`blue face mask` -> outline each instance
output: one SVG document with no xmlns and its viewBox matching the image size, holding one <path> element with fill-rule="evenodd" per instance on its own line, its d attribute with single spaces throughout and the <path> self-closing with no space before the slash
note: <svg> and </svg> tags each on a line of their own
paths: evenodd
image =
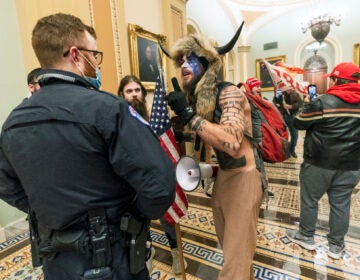
<svg viewBox="0 0 360 280">
<path fill-rule="evenodd" d="M 96 76 L 95 78 L 91 77 L 89 77 L 85 76 L 85 79 L 91 84 L 93 88 L 98 89 L 101 87 L 101 76 L 99 68 L 96 68 Z"/>
</svg>

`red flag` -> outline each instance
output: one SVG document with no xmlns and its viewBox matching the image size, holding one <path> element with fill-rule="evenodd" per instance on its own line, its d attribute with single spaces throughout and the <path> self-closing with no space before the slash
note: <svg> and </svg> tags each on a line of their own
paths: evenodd
<svg viewBox="0 0 360 280">
<path fill-rule="evenodd" d="M 305 72 L 305 70 L 301 68 L 294 66 L 289 65 L 284 63 L 285 62 L 279 61 L 275 63 L 275 65 L 281 68 L 282 68 L 289 74 L 293 77 L 299 74 L 304 74 Z"/>
<path fill-rule="evenodd" d="M 180 158 L 173 130 L 171 126 L 169 115 L 167 108 L 167 104 L 165 100 L 165 92 L 163 89 L 160 78 L 159 76 L 156 81 L 156 84 L 150 119 L 150 125 L 155 134 L 159 137 L 160 143 L 163 148 L 166 152 L 175 165 Z M 166 221 L 171 224 L 175 224 L 179 222 L 180 218 L 186 214 L 188 206 L 188 202 L 185 194 L 178 184 L 176 184 L 176 194 L 175 199 L 173 203 L 167 211 L 164 216 Z"/>
<path fill-rule="evenodd" d="M 292 75 L 292 74 L 294 74 L 289 72 L 286 67 L 282 67 L 276 66 L 271 64 L 265 60 L 263 60 L 263 61 L 266 66 L 276 88 L 281 90 L 285 90 L 289 87 L 291 87 L 295 89 L 295 91 L 302 95 L 306 95 L 307 93 L 308 82 L 303 82 L 295 81 Z M 286 66 L 289 67 L 289 65 Z"/>
</svg>

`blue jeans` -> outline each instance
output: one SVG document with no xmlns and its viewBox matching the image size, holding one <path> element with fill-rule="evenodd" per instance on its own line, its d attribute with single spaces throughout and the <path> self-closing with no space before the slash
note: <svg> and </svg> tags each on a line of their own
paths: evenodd
<svg viewBox="0 0 360 280">
<path fill-rule="evenodd" d="M 288 127 L 290 134 L 291 139 L 290 140 L 290 146 L 289 150 L 291 154 L 294 153 L 295 153 L 295 148 L 297 143 L 298 137 L 298 131 L 294 126 L 294 117 L 285 113 L 283 116 L 286 124 Z"/>
<path fill-rule="evenodd" d="M 360 171 L 345 171 L 324 169 L 304 162 L 301 167 L 299 176 L 300 180 L 300 194 L 301 198 L 300 217 L 300 223 L 299 230 L 301 234 L 308 237 L 312 237 L 315 232 L 315 227 L 318 215 L 318 202 L 326 192 L 327 193 L 330 205 L 329 226 L 329 232 L 327 236 L 328 243 L 341 246 L 344 242 L 344 237 L 348 231 L 350 215 L 351 195 L 353 190 L 360 179 Z"/>
</svg>

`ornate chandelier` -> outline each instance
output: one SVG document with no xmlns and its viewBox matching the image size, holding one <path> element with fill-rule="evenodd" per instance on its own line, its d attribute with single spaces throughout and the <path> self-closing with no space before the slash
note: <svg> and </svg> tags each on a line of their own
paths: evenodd
<svg viewBox="0 0 360 280">
<path fill-rule="evenodd" d="M 329 33 L 330 31 L 330 25 L 334 23 L 337 26 L 339 26 L 342 18 L 340 14 L 337 16 L 332 16 L 327 13 L 324 13 L 324 14 L 311 17 L 308 21 L 307 23 L 302 23 L 301 26 L 302 32 L 304 33 L 309 29 L 311 30 L 311 34 L 315 40 L 319 42 L 321 44 Z"/>
</svg>

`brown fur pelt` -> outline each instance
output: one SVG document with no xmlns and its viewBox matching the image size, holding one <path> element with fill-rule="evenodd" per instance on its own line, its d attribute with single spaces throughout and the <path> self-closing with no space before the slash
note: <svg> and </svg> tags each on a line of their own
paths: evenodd
<svg viewBox="0 0 360 280">
<path fill-rule="evenodd" d="M 194 93 L 188 94 L 189 102 L 194 108 L 197 114 L 209 121 L 213 121 L 213 115 L 215 108 L 217 89 L 217 77 L 222 65 L 221 59 L 216 49 L 217 45 L 216 41 L 213 40 L 201 35 L 192 35 L 190 36 L 186 36 L 175 42 L 170 54 L 174 61 L 175 67 L 181 67 L 182 62 L 182 57 L 185 55 L 195 54 L 199 57 L 204 57 L 209 63 L 208 68 L 200 80 L 196 85 Z"/>
</svg>

